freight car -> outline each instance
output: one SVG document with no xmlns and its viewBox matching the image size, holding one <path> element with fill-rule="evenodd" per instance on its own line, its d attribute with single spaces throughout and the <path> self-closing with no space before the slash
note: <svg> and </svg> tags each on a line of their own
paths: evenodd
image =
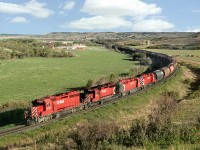
<svg viewBox="0 0 200 150">
<path fill-rule="evenodd" d="M 134 78 L 129 78 L 120 80 L 116 83 L 109 83 L 90 88 L 91 89 L 83 89 L 80 91 L 71 91 L 64 93 L 50 96 L 39 99 L 34 100 L 32 103 L 32 107 L 25 111 L 25 119 L 28 125 L 35 123 L 43 122 L 58 117 L 64 113 L 73 113 L 74 111 L 78 111 L 92 106 L 101 104 L 106 101 L 114 100 L 125 95 L 134 93 L 139 90 L 143 89 L 150 85 L 160 81 L 167 77 L 174 72 L 177 66 L 177 63 L 175 59 L 167 55 L 157 53 L 153 53 L 149 52 L 143 50 L 142 53 L 148 53 L 149 56 L 163 60 L 166 62 L 169 62 L 167 66 L 161 68 L 150 73 L 142 74 Z M 117 48 L 119 49 L 130 54 L 130 53 L 138 50 L 127 48 Z"/>
</svg>

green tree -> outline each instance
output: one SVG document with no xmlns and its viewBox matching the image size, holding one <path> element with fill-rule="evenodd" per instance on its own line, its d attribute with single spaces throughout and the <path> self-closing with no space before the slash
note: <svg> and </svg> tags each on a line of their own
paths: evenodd
<svg viewBox="0 0 200 150">
<path fill-rule="evenodd" d="M 90 89 L 93 85 L 93 80 L 89 79 L 86 85 L 86 88 Z"/>
<path fill-rule="evenodd" d="M 112 83 L 116 83 L 117 82 L 119 78 L 117 74 L 111 73 L 109 76 L 109 82 Z"/>
</svg>

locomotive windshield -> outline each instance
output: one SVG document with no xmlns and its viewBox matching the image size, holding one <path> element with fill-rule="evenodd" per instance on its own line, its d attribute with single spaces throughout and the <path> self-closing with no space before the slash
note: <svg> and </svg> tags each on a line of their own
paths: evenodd
<svg viewBox="0 0 200 150">
<path fill-rule="evenodd" d="M 36 105 L 40 105 L 44 103 L 43 99 L 37 99 L 33 101 L 32 100 L 32 104 L 35 106 Z"/>
</svg>

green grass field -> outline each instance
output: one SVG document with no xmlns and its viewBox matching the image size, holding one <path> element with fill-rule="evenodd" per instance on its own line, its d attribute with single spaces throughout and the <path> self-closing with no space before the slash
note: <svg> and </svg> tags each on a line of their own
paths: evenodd
<svg viewBox="0 0 200 150">
<path fill-rule="evenodd" d="M 157 52 L 167 54 L 174 56 L 177 56 L 177 58 L 190 60 L 200 62 L 200 50 L 173 50 L 157 49 L 145 49 L 150 51 Z M 194 57 L 187 57 L 187 55 L 194 55 Z"/>
<path fill-rule="evenodd" d="M 0 60 L 0 84 L 1 88 L 0 93 L 0 104 L 12 101 L 29 101 L 41 97 L 67 91 L 70 88 L 74 88 L 78 87 L 85 86 L 89 78 L 90 79 L 96 79 L 103 75 L 108 75 L 111 73 L 115 73 L 119 74 L 128 72 L 129 69 L 134 67 L 134 62 L 125 60 L 129 56 L 107 50 L 99 47 L 93 47 L 88 50 L 84 51 L 78 51 L 74 52 L 77 57 L 69 58 L 31 58 L 11 60 Z"/>
</svg>

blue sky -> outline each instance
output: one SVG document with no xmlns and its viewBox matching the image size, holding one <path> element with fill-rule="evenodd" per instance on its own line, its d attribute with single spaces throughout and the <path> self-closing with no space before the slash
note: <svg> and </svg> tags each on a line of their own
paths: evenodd
<svg viewBox="0 0 200 150">
<path fill-rule="evenodd" d="M 180 32 L 184 31 L 195 32 L 200 32 L 200 0 L 0 0 L 0 33 L 15 34 L 44 34 L 52 32 L 169 32 L 173 31 Z"/>
</svg>

